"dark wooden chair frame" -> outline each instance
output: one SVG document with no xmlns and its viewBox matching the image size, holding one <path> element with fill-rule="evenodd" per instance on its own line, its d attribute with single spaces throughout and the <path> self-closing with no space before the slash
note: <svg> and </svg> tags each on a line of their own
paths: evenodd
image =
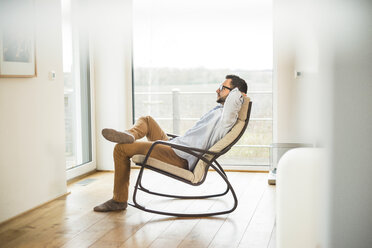
<svg viewBox="0 0 372 248">
<path fill-rule="evenodd" d="M 238 200 L 234 190 L 228 179 L 226 174 L 221 165 L 217 162 L 217 158 L 229 151 L 234 144 L 239 140 L 244 133 L 249 123 L 252 102 L 249 102 L 247 113 L 247 117 L 243 128 L 236 139 L 234 141 L 219 152 L 214 152 L 191 147 L 174 144 L 159 140 L 154 142 L 147 153 L 143 163 L 137 163 L 137 165 L 141 167 L 134 189 L 133 198 L 133 203 L 127 203 L 130 205 L 141 210 L 152 213 L 180 217 L 206 217 L 231 213 L 235 210 L 238 204 Z M 164 197 L 183 199 L 202 199 L 214 197 L 218 197 L 226 195 L 230 190 L 234 199 L 234 204 L 232 208 L 227 210 L 216 212 L 191 214 L 160 211 L 147 208 L 139 204 L 136 198 L 138 189 L 146 193 Z M 144 187 L 141 182 L 144 171 L 145 168 L 149 169 L 172 178 L 194 186 L 201 185 L 205 181 L 209 167 L 212 167 L 222 178 L 225 182 L 227 187 L 225 191 L 221 193 L 208 195 L 196 196 L 173 195 L 160 193 L 151 191 Z M 201 160 L 208 164 L 205 169 L 204 175 L 201 181 L 197 183 L 193 183 L 185 179 L 148 165 L 146 163 L 151 154 L 151 153 L 155 146 L 160 144 L 166 145 L 179 150 L 190 154 L 198 158 L 197 164 L 199 160 Z M 203 155 L 209 154 L 213 156 L 211 160 L 206 159 Z M 168 134 L 169 137 L 177 137 L 176 135 Z"/>
</svg>

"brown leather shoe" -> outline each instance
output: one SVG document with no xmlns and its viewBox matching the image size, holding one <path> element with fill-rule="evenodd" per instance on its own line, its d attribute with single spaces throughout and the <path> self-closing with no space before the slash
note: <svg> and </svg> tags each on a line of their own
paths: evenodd
<svg viewBox="0 0 372 248">
<path fill-rule="evenodd" d="M 120 132 L 113 129 L 106 128 L 102 130 L 102 134 L 105 138 L 106 139 L 112 142 L 122 144 L 126 144 L 133 143 L 135 140 L 134 136 L 130 133 L 126 131 Z"/>
<path fill-rule="evenodd" d="M 118 211 L 125 210 L 127 207 L 127 202 L 118 202 L 112 199 L 110 199 L 104 203 L 95 207 L 94 206 L 94 211 L 99 212 L 103 212 Z"/>
</svg>

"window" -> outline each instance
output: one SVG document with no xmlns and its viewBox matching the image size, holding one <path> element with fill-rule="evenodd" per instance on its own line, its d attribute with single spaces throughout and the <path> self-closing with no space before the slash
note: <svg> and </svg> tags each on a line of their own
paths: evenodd
<svg viewBox="0 0 372 248">
<path fill-rule="evenodd" d="M 79 28 L 75 13 L 77 9 L 76 2 L 71 2 L 71 0 L 62 0 L 62 11 L 63 59 L 64 84 L 65 120 L 65 139 L 66 169 L 69 170 L 91 162 L 92 162 L 92 138 L 91 115 L 90 80 L 90 67 L 89 44 L 88 33 L 84 30 Z"/>
<path fill-rule="evenodd" d="M 225 76 L 229 74 L 235 74 L 245 79 L 248 85 L 248 95 L 253 102 L 250 124 L 243 137 L 221 161 L 225 165 L 269 165 L 269 146 L 272 142 L 272 37 L 272 2 L 267 0 L 199 1 L 195 0 L 185 1 L 157 0 L 135 0 L 134 5 L 134 41 L 133 53 L 134 75 L 134 120 L 144 115 L 151 115 L 157 120 L 162 128 L 171 133 L 182 134 L 188 129 L 204 114 L 216 105 L 216 88 L 225 80 Z"/>
</svg>

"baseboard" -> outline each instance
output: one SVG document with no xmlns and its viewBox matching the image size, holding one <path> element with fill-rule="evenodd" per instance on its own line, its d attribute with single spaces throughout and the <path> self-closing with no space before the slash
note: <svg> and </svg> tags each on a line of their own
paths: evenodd
<svg viewBox="0 0 372 248">
<path fill-rule="evenodd" d="M 58 199 L 66 196 L 72 193 L 69 191 L 65 193 L 50 200 L 44 203 L 38 205 L 28 210 L 10 218 L 1 222 L 0 221 L 0 226 L 1 226 L 8 223 L 9 222 L 30 212 L 49 203 L 53 201 L 58 200 Z"/>
</svg>

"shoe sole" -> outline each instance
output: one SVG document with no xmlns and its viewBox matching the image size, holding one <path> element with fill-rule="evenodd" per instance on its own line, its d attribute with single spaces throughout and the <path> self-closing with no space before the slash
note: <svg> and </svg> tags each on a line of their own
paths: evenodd
<svg viewBox="0 0 372 248">
<path fill-rule="evenodd" d="M 103 137 L 108 140 L 115 143 L 124 144 L 132 143 L 134 142 L 134 138 L 130 135 L 126 133 L 122 132 L 119 132 L 113 129 L 103 129 L 102 132 Z"/>
</svg>

